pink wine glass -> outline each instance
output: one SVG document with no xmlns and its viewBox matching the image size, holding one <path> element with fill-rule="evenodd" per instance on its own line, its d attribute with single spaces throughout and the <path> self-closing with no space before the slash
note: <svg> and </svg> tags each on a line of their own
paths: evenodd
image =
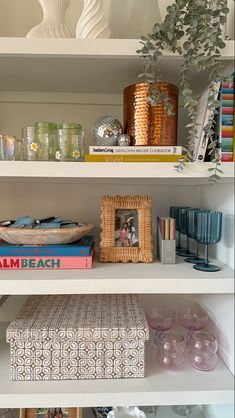
<svg viewBox="0 0 235 418">
<path fill-rule="evenodd" d="M 183 336 L 175 332 L 168 331 L 161 333 L 158 339 L 157 344 L 158 349 L 157 356 L 158 365 L 163 369 L 170 371 L 176 371 L 180 370 L 184 367 L 185 363 L 185 353 L 184 355 L 185 347 L 185 342 Z"/>
<path fill-rule="evenodd" d="M 162 333 L 164 331 L 168 330 L 173 327 L 173 326 L 175 322 L 175 312 L 171 309 L 167 307 L 163 306 L 157 306 L 147 309 L 146 314 L 147 321 L 149 325 L 152 329 L 156 331 L 155 336 L 154 343 L 155 347 L 157 345 L 158 335 Z"/>
<path fill-rule="evenodd" d="M 212 370 L 216 367 L 218 360 L 217 354 L 218 346 L 217 340 L 214 335 L 204 331 L 196 331 L 191 334 L 189 341 L 189 351 L 188 355 L 189 363 L 195 368 L 202 371 L 208 371 Z"/>
<path fill-rule="evenodd" d="M 182 326 L 188 330 L 188 333 L 186 341 L 187 343 L 192 331 L 196 331 L 202 329 L 206 324 L 208 320 L 208 315 L 207 311 L 203 309 L 200 305 L 191 305 L 179 309 L 179 321 Z"/>
</svg>

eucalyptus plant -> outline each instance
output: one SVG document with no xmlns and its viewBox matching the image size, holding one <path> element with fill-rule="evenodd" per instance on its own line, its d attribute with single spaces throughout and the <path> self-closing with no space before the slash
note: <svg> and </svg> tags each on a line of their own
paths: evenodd
<svg viewBox="0 0 235 418">
<path fill-rule="evenodd" d="M 216 164 L 209 178 L 210 182 L 215 182 L 219 179 L 219 175 L 222 171 L 219 167 L 220 163 L 217 147 L 217 142 L 214 137 L 214 116 L 219 103 L 215 98 L 216 83 L 222 79 L 222 65 L 220 61 L 221 51 L 226 45 L 224 41 L 224 27 L 226 23 L 229 10 L 227 6 L 227 0 L 176 0 L 173 4 L 167 7 L 167 13 L 163 22 L 154 25 L 152 33 L 141 37 L 142 49 L 137 51 L 144 60 L 144 73 L 139 76 L 144 76 L 147 83 L 149 83 L 149 103 L 153 105 L 163 102 L 168 114 L 172 114 L 172 107 L 166 94 L 162 94 L 157 86 L 162 80 L 160 71 L 158 65 L 158 59 L 162 56 L 164 50 L 169 50 L 182 56 L 183 60 L 180 72 L 180 85 L 182 92 L 185 107 L 188 113 L 189 118 L 189 122 L 186 127 L 188 130 L 188 141 L 185 154 L 179 161 L 176 167 L 178 171 L 183 170 L 186 162 L 192 160 L 190 149 L 195 139 L 197 132 L 195 121 L 196 115 L 197 101 L 193 95 L 193 91 L 191 87 L 191 70 L 198 72 L 207 71 L 210 85 L 210 91 L 208 103 L 208 107 L 211 112 L 208 122 L 204 128 L 205 134 L 209 139 L 209 153 L 213 155 L 213 162 Z"/>
</svg>

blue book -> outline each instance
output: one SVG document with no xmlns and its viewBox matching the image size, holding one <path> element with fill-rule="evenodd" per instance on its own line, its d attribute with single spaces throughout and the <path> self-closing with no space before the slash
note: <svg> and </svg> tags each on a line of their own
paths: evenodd
<svg viewBox="0 0 235 418">
<path fill-rule="evenodd" d="M 226 115 L 228 114 L 222 114 L 222 125 L 227 126 L 233 126 L 234 122 L 234 116 L 233 114 L 229 115 L 231 114 Z"/>
<path fill-rule="evenodd" d="M 0 240 L 0 256 L 62 256 L 89 256 L 92 246 L 94 242 L 94 236 L 84 236 L 79 240 L 75 242 L 70 244 L 56 245 L 19 245 L 10 244 Z"/>
</svg>

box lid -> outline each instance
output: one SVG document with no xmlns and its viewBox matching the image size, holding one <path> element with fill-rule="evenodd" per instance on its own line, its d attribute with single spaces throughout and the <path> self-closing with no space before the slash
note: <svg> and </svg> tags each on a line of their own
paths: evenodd
<svg viewBox="0 0 235 418">
<path fill-rule="evenodd" d="M 78 341 L 83 340 L 90 341 L 122 339 L 149 339 L 149 331 L 143 310 L 139 304 L 137 295 L 51 295 L 49 296 L 30 296 L 20 310 L 16 318 L 8 327 L 6 336 L 8 343 L 11 340 L 18 340 L 25 341 L 29 340 Z"/>
</svg>

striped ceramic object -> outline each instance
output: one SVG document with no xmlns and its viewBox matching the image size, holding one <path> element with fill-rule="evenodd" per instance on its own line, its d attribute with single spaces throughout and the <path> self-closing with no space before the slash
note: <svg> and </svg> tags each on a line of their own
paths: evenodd
<svg viewBox="0 0 235 418">
<path fill-rule="evenodd" d="M 98 38 L 109 38 L 111 33 L 109 28 L 108 23 L 104 15 L 102 5 L 102 0 L 84 0 L 84 7 L 76 28 L 76 38 L 93 38 L 91 39 Z"/>
</svg>

